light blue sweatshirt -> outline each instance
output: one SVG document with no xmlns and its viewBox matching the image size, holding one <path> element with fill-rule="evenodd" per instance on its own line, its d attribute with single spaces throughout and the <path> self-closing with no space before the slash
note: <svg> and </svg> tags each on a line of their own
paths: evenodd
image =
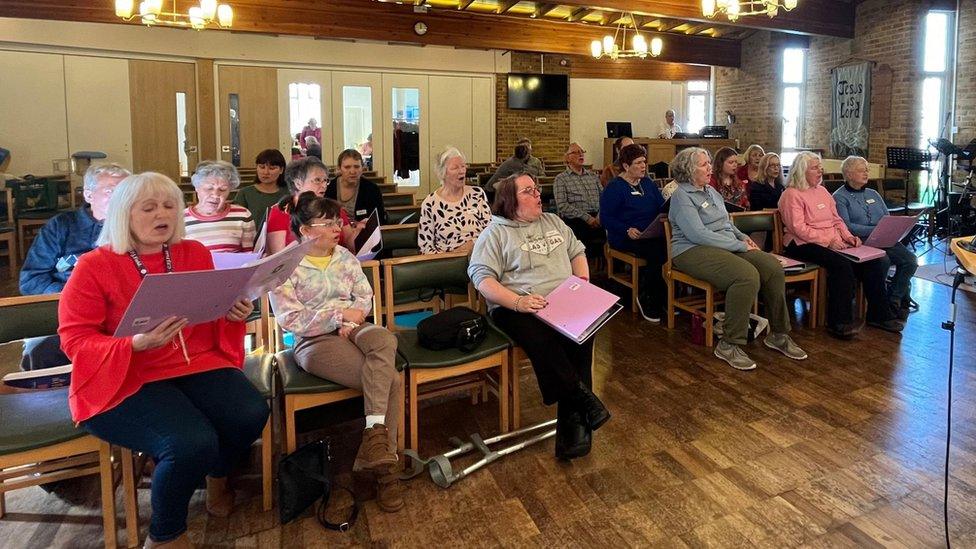
<svg viewBox="0 0 976 549">
<path fill-rule="evenodd" d="M 690 183 L 679 183 L 677 188 L 670 197 L 671 204 L 668 216 L 672 227 L 672 237 L 671 241 L 672 257 L 676 257 L 694 246 L 712 246 L 732 252 L 744 252 L 749 249 L 744 240 L 748 237 L 734 226 L 724 205 L 724 199 L 720 193 L 708 184 L 702 190 Z"/>
<path fill-rule="evenodd" d="M 841 217 L 851 233 L 863 239 L 869 236 L 882 217 L 888 214 L 887 206 L 879 193 L 873 189 L 863 188 L 859 191 L 852 188 L 846 184 L 836 190 L 833 194 L 839 216 Z"/>
</svg>

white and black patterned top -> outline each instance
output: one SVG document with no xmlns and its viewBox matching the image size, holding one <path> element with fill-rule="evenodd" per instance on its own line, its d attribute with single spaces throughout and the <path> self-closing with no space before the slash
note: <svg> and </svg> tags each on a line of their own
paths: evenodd
<svg viewBox="0 0 976 549">
<path fill-rule="evenodd" d="M 455 203 L 444 201 L 436 192 L 429 195 L 422 201 L 418 231 L 418 246 L 422 254 L 443 253 L 453 251 L 467 242 L 475 240 L 490 222 L 491 213 L 484 190 L 479 187 L 467 185 L 461 199 Z"/>
</svg>

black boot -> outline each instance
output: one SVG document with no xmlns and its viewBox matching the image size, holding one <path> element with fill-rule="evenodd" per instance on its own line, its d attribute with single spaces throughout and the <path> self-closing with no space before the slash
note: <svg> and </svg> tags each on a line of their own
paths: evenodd
<svg viewBox="0 0 976 549">
<path fill-rule="evenodd" d="M 590 389 L 580 382 L 571 398 L 571 402 L 580 413 L 584 423 L 588 425 L 592 430 L 596 430 L 610 419 L 611 415 L 602 402 Z"/>
<path fill-rule="evenodd" d="M 557 410 L 557 423 L 555 449 L 555 456 L 560 459 L 569 460 L 585 456 L 590 452 L 592 439 L 591 430 L 582 420 L 581 414 L 567 402 L 559 402 Z"/>
</svg>

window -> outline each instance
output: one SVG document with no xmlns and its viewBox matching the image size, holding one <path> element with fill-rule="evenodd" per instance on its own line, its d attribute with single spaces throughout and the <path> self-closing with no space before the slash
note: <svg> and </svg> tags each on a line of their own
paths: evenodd
<svg viewBox="0 0 976 549">
<path fill-rule="evenodd" d="M 708 81 L 689 81 L 687 84 L 687 122 L 684 131 L 690 133 L 698 133 L 706 123 L 708 108 Z"/>
<path fill-rule="evenodd" d="M 919 147 L 928 149 L 928 139 L 940 137 L 947 107 L 947 93 L 951 86 L 951 64 L 952 48 L 950 40 L 953 20 L 951 12 L 931 11 L 926 15 L 924 23 L 924 40 L 922 86 L 919 106 L 920 122 Z"/>
<path fill-rule="evenodd" d="M 805 50 L 797 48 L 786 48 L 783 54 L 782 81 L 783 85 L 782 102 L 782 161 L 784 165 L 791 165 L 796 153 L 795 149 L 801 146 L 801 140 L 804 90 L 805 76 Z"/>
<path fill-rule="evenodd" d="M 301 133 L 310 119 L 314 118 L 320 128 L 322 123 L 321 110 L 321 88 L 320 84 L 295 82 L 289 84 L 289 127 L 292 138 Z M 298 146 L 305 147 L 303 142 Z"/>
</svg>

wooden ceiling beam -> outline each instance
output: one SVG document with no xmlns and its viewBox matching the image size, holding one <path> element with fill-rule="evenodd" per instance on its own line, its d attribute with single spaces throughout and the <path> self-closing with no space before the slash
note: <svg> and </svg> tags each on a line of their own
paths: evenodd
<svg viewBox="0 0 976 549">
<path fill-rule="evenodd" d="M 460 0 L 457 8 L 459 11 L 463 11 L 467 9 L 474 1 L 475 0 Z"/>
<path fill-rule="evenodd" d="M 518 4 L 520 0 L 500 0 L 499 3 L 498 8 L 496 12 L 498 14 L 503 14 L 509 11 L 513 7 Z"/>
<path fill-rule="evenodd" d="M 553 11 L 559 8 L 561 4 L 547 3 L 537 4 L 537 6 L 535 11 L 532 16 L 537 18 L 546 16 Z"/>
<path fill-rule="evenodd" d="M 288 0 L 234 0 L 234 31 L 370 40 L 470 48 L 585 55 L 591 41 L 601 39 L 607 29 L 550 19 L 545 20 L 510 16 L 487 15 L 455 10 L 431 10 L 425 14 L 414 13 L 414 6 L 356 0 L 335 0 L 297 4 Z M 11 17 L 125 24 L 115 16 L 111 1 L 95 5 L 68 0 L 46 0 L 42 3 L 29 0 L 4 0 L 0 5 L 0 17 Z M 674 34 L 664 36 L 664 49 L 659 61 L 737 67 L 740 63 L 740 43 L 727 40 L 718 40 L 707 37 Z M 412 31 L 417 20 L 426 23 L 429 30 L 420 37 Z"/>
<path fill-rule="evenodd" d="M 582 7 L 579 7 L 572 12 L 566 19 L 569 22 L 573 22 L 580 21 L 592 14 L 599 12 L 599 10 Z"/>
<path fill-rule="evenodd" d="M 763 15 L 742 17 L 734 23 L 729 21 L 723 16 L 716 16 L 712 19 L 706 18 L 702 15 L 700 2 L 696 0 L 559 0 L 562 5 L 573 6 L 580 6 L 625 12 L 635 12 L 647 15 L 691 22 L 709 23 L 809 35 L 818 35 L 854 38 L 855 5 L 847 0 L 798 0 L 798 7 L 789 12 L 781 9 L 777 16 L 771 19 Z"/>
</svg>

